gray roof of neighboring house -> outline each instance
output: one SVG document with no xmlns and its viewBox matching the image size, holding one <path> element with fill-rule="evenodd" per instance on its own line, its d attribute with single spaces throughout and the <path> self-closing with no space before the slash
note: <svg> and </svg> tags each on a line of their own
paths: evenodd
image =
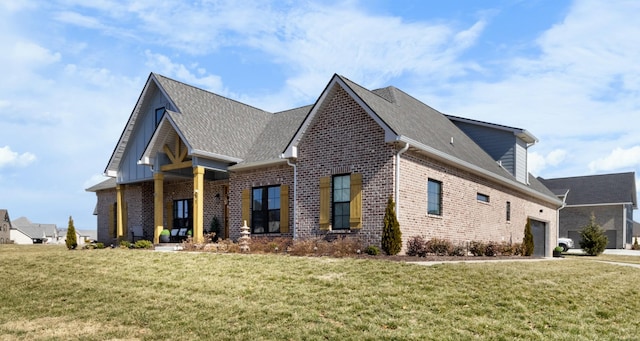
<svg viewBox="0 0 640 341">
<path fill-rule="evenodd" d="M 57 226 L 54 224 L 45 224 L 33 223 L 25 217 L 21 217 L 17 219 L 12 221 L 12 227 L 22 232 L 31 238 L 56 237 L 57 235 Z"/>
<path fill-rule="evenodd" d="M 171 99 L 177 108 L 178 112 L 167 111 L 192 149 L 243 159 L 274 115 L 268 112 L 168 78 L 157 74 L 153 74 L 164 91 Z"/>
<path fill-rule="evenodd" d="M 568 190 L 566 201 L 566 205 L 586 205 L 611 204 L 632 203 L 635 209 L 637 206 L 635 175 L 634 171 L 625 173 L 606 174 L 596 175 L 546 179 L 538 178 L 543 184 L 555 192 L 560 192 Z"/>
</svg>

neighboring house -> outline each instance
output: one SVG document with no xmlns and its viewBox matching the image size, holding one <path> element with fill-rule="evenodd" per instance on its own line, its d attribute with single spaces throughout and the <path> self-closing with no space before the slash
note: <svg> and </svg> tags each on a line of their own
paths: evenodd
<svg viewBox="0 0 640 341">
<path fill-rule="evenodd" d="M 35 244 L 58 243 L 60 239 L 56 224 L 47 224 L 33 223 L 25 217 L 21 217 L 12 221 L 12 226 L 11 239 L 17 244 Z"/>
<path fill-rule="evenodd" d="M 76 230 L 76 240 L 78 245 L 81 246 L 85 245 L 88 242 L 95 241 L 97 237 L 97 234 L 95 230 Z M 60 239 L 60 243 L 66 243 L 66 239 L 68 228 L 59 230 Z"/>
<path fill-rule="evenodd" d="M 635 176 L 634 172 L 623 173 L 548 179 L 538 179 L 555 193 L 565 202 L 565 206 L 559 212 L 560 227 L 559 236 L 571 238 L 578 248 L 580 239 L 579 233 L 582 228 L 588 224 L 592 213 L 595 215 L 597 223 L 604 229 L 609 241 L 607 248 L 628 248 L 632 244 L 633 226 L 633 210 L 637 208 Z"/>
<path fill-rule="evenodd" d="M 10 233 L 11 229 L 11 222 L 9 217 L 8 210 L 4 209 L 0 209 L 0 244 L 6 244 L 11 243 Z"/>
<path fill-rule="evenodd" d="M 272 113 L 151 73 L 109 161 L 105 173 L 110 179 L 88 189 L 97 194 L 97 218 L 98 240 L 108 243 L 121 239 L 132 239 L 134 229 L 156 243 L 162 228 L 171 229 L 174 239 L 191 233 L 198 242 L 214 217 L 221 221 L 223 238 L 238 239 L 244 222 L 251 227 L 252 236 L 307 238 L 356 237 L 366 244 L 379 246 L 387 198 L 394 198 L 404 246 L 412 236 L 439 237 L 461 244 L 472 240 L 521 242 L 528 218 L 532 221 L 537 255 L 550 256 L 557 236 L 556 215 L 562 201 L 526 171 L 526 149 L 536 139 L 525 130 L 446 116 L 394 87 L 371 91 L 335 74 L 313 105 Z M 507 137 L 500 147 L 513 150 L 510 162 L 485 152 L 492 144 L 482 145 L 482 131 L 496 138 Z M 469 137 L 456 123 L 476 132 L 480 135 Z"/>
</svg>

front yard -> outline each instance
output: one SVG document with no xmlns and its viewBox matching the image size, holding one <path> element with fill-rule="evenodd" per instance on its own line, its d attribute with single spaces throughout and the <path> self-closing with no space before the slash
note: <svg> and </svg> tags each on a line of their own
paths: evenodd
<svg viewBox="0 0 640 341">
<path fill-rule="evenodd" d="M 640 339 L 640 270 L 596 262 L 590 256 L 535 262 L 512 261 L 492 263 L 425 266 L 370 259 L 200 253 L 163 253 L 144 250 L 109 249 L 67 251 L 64 247 L 0 245 L 0 340 L 95 340 L 116 339 L 139 340 L 245 340 L 359 340 L 368 339 L 463 340 L 467 339 L 522 340 Z"/>
</svg>

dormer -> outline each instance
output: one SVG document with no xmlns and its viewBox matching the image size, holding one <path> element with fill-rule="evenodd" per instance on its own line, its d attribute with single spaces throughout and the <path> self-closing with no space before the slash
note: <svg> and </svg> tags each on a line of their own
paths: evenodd
<svg viewBox="0 0 640 341">
<path fill-rule="evenodd" d="M 466 134 L 504 168 L 509 172 L 520 182 L 526 184 L 528 180 L 527 149 L 539 140 L 529 132 L 523 129 L 469 119 L 450 115 L 446 115 L 452 123 L 453 123 Z"/>
</svg>

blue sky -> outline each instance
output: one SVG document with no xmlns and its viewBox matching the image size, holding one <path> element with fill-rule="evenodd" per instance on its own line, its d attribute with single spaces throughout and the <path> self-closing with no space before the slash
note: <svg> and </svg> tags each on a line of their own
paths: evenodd
<svg viewBox="0 0 640 341">
<path fill-rule="evenodd" d="M 283 1 L 220 1 L 4 0 L 0 2 L 0 75 L 0 207 L 9 209 L 12 220 L 24 215 L 34 222 L 65 226 L 71 214 L 78 229 L 95 229 L 95 194 L 83 190 L 99 181 L 119 137 L 150 72 L 155 72 L 270 111 L 278 111 L 314 102 L 335 72 L 370 89 L 393 85 L 444 113 L 527 129 L 541 141 L 529 150 L 530 172 L 545 178 L 635 171 L 640 176 L 640 22 L 640 2 L 636 1 Z"/>
</svg>

